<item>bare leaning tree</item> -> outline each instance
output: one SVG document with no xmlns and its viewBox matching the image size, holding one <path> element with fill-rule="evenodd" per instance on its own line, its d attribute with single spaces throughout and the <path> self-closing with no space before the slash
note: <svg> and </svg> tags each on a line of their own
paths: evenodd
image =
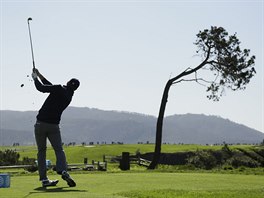
<svg viewBox="0 0 264 198">
<path fill-rule="evenodd" d="M 194 44 L 198 47 L 197 54 L 202 57 L 202 62 L 197 66 L 193 68 L 187 68 L 185 71 L 167 81 L 163 94 L 156 126 L 156 139 L 154 157 L 148 169 L 155 169 L 159 161 L 160 153 L 161 152 L 162 136 L 163 120 L 169 92 L 171 86 L 184 81 L 194 81 L 207 87 L 207 92 L 209 92 L 207 98 L 214 101 L 218 101 L 223 94 L 226 88 L 233 91 L 240 90 L 244 90 L 256 72 L 254 67 L 255 60 L 255 56 L 249 56 L 250 50 L 248 49 L 241 49 L 239 40 L 235 34 L 229 36 L 227 31 L 222 27 L 213 27 L 212 25 L 211 29 L 206 29 L 198 33 L 196 41 Z M 210 73 L 210 79 L 207 78 L 198 76 L 198 70 L 204 71 L 204 70 Z M 193 77 L 190 79 L 191 73 Z"/>
</svg>

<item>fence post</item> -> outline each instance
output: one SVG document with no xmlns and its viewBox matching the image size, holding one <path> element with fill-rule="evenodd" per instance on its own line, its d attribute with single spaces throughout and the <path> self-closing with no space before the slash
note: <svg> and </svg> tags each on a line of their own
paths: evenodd
<svg viewBox="0 0 264 198">
<path fill-rule="evenodd" d="M 123 170 L 130 170 L 130 163 L 129 156 L 129 152 L 122 152 L 122 158 L 120 162 L 120 169 Z"/>
<path fill-rule="evenodd" d="M 84 164 L 87 165 L 88 163 L 88 158 L 84 158 Z"/>
<path fill-rule="evenodd" d="M 107 161 L 105 161 L 105 170 L 107 170 Z"/>
</svg>

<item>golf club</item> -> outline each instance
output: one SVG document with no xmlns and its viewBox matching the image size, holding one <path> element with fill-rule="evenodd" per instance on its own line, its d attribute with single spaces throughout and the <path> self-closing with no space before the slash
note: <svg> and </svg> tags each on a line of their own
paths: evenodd
<svg viewBox="0 0 264 198">
<path fill-rule="evenodd" d="M 33 69 L 35 69 L 35 64 L 34 60 L 33 47 L 32 40 L 30 26 L 29 21 L 33 20 L 31 19 L 33 18 L 29 18 L 27 19 L 28 25 L 29 35 L 30 39 L 31 49 L 32 55 L 33 65 Z"/>
</svg>

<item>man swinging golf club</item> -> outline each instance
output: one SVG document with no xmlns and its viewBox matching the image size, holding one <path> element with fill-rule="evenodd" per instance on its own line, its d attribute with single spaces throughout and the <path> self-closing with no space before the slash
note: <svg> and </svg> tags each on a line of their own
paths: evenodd
<svg viewBox="0 0 264 198">
<path fill-rule="evenodd" d="M 60 85 L 54 85 L 47 80 L 35 67 L 33 70 L 32 77 L 34 81 L 36 89 L 41 92 L 49 94 L 43 105 L 39 111 L 37 116 L 37 120 L 35 126 L 35 137 L 38 149 L 37 159 L 38 163 L 39 177 L 43 187 L 54 186 L 60 181 L 58 180 L 49 180 L 47 176 L 46 167 L 46 154 L 47 138 L 48 138 L 55 152 L 56 158 L 56 170 L 58 174 L 62 175 L 62 179 L 66 181 L 69 186 L 72 187 L 76 186 L 75 182 L 70 176 L 67 170 L 66 157 L 62 145 L 61 135 L 59 125 L 61 118 L 62 113 L 67 107 L 70 103 L 75 90 L 79 87 L 80 83 L 77 79 L 73 78 L 64 86 Z"/>
</svg>

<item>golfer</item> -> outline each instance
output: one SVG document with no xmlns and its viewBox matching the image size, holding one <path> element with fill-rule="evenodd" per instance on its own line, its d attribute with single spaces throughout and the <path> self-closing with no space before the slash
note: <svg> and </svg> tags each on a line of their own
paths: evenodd
<svg viewBox="0 0 264 198">
<path fill-rule="evenodd" d="M 49 180 L 47 176 L 46 167 L 46 156 L 47 138 L 48 138 L 55 152 L 56 158 L 56 170 L 58 174 L 62 175 L 62 179 L 66 181 L 69 186 L 72 187 L 76 186 L 76 184 L 67 171 L 66 157 L 64 151 L 62 147 L 62 143 L 60 130 L 59 125 L 61 118 L 62 113 L 70 103 L 75 90 L 79 87 L 80 83 L 77 79 L 73 78 L 65 86 L 59 85 L 54 85 L 47 80 L 38 70 L 34 68 L 32 75 L 36 89 L 41 92 L 49 94 L 43 105 L 39 111 L 37 116 L 37 120 L 35 126 L 35 137 L 38 149 L 37 159 L 38 163 L 38 168 L 40 180 L 43 187 L 54 186 L 60 181 L 58 180 Z"/>
</svg>

